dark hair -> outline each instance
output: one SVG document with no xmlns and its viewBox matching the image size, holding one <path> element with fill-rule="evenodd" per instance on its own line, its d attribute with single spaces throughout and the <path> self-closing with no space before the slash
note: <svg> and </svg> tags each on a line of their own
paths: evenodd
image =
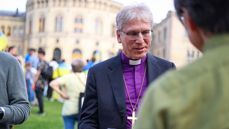
<svg viewBox="0 0 229 129">
<path fill-rule="evenodd" d="M 39 48 L 38 51 L 39 54 L 41 54 L 45 55 L 45 50 L 43 48 Z"/>
<path fill-rule="evenodd" d="M 8 52 L 9 52 L 13 49 L 17 47 L 13 45 L 8 47 Z"/>
<path fill-rule="evenodd" d="M 32 48 L 30 48 L 29 51 L 33 51 L 36 52 L 36 49 Z"/>
<path fill-rule="evenodd" d="M 174 3 L 175 7 L 178 17 L 181 17 L 183 12 L 183 9 L 181 8 L 185 8 L 188 12 L 188 13 L 197 26 L 204 30 L 205 32 L 209 32 L 215 34 L 225 33 L 229 32 L 229 0 L 174 0 Z"/>
</svg>

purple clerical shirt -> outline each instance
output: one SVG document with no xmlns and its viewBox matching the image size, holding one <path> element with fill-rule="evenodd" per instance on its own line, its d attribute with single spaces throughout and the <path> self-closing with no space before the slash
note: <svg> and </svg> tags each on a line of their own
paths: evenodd
<svg viewBox="0 0 229 129">
<path fill-rule="evenodd" d="M 131 107 L 136 107 L 136 112 L 138 108 L 138 104 L 139 104 L 147 87 L 148 83 L 147 64 L 147 58 L 146 56 L 141 59 L 141 63 L 137 65 L 130 65 L 129 62 L 130 59 L 123 54 L 125 53 L 121 53 L 121 58 L 123 66 L 123 73 L 126 86 L 125 87 L 125 94 L 126 112 L 126 117 L 130 117 L 132 116 L 133 108 Z M 128 119 L 127 120 L 127 129 L 131 129 L 132 125 L 132 121 Z M 142 87 L 142 91 L 141 91 L 138 103 L 137 102 L 137 101 L 141 87 Z M 145 76 L 143 85 L 142 86 L 143 76 L 144 78 Z M 131 106 L 131 102 L 132 104 L 132 106 Z M 143 74 L 145 73 L 146 75 Z M 146 69 L 146 73 L 145 71 Z M 128 98 L 130 97 L 130 99 Z M 129 94 L 129 97 L 128 96 Z"/>
</svg>

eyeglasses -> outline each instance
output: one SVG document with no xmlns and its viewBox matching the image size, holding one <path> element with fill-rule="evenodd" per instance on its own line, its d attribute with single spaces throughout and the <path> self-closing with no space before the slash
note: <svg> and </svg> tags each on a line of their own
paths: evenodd
<svg viewBox="0 0 229 129">
<path fill-rule="evenodd" d="M 184 24 L 184 16 L 179 16 L 178 18 L 181 23 Z"/>
<path fill-rule="evenodd" d="M 140 32 L 135 31 L 131 31 L 125 32 L 121 30 L 118 30 L 121 32 L 131 38 L 135 38 L 139 37 L 140 33 L 144 38 L 150 37 L 152 33 L 152 30 L 144 30 Z"/>
<path fill-rule="evenodd" d="M 184 18 L 183 13 L 184 15 L 184 10 L 182 9 L 178 9 L 177 14 L 179 20 L 183 25 L 184 21 Z"/>
</svg>

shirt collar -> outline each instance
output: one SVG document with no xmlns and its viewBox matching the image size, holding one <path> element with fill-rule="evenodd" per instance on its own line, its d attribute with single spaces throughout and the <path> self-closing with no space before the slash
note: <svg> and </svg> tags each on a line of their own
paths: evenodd
<svg viewBox="0 0 229 129">
<path fill-rule="evenodd" d="M 222 46 L 229 45 L 229 34 L 223 34 L 221 35 L 217 35 L 210 38 L 209 39 L 205 45 L 204 46 L 204 52 L 206 52 L 206 51 L 214 49 Z"/>
<path fill-rule="evenodd" d="M 132 66 L 139 65 L 143 63 L 145 63 L 146 59 L 147 56 L 145 56 L 138 60 L 133 60 L 129 58 L 122 52 L 121 53 L 121 57 L 122 63 L 127 64 Z"/>
</svg>

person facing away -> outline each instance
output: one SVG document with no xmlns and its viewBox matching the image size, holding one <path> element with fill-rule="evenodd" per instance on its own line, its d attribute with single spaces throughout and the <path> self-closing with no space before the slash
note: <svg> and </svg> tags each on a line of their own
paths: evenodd
<svg viewBox="0 0 229 129">
<path fill-rule="evenodd" d="M 73 61 L 71 65 L 72 67 L 72 71 L 71 73 L 58 78 L 50 82 L 50 86 L 65 100 L 64 103 L 62 110 L 62 115 L 64 123 L 64 128 L 67 129 L 74 129 L 75 124 L 78 120 L 78 110 L 79 96 L 81 92 L 84 92 L 85 88 L 86 79 L 86 75 L 83 71 L 82 73 L 84 64 L 82 60 L 78 59 L 77 59 Z"/>
<path fill-rule="evenodd" d="M 19 124 L 23 123 L 29 116 L 30 110 L 30 108 L 27 95 L 25 81 L 23 73 L 21 66 L 17 60 L 15 58 L 4 52 L 0 52 L 0 129 L 10 129 L 10 125 Z"/>
<path fill-rule="evenodd" d="M 138 106 L 145 91 L 148 87 L 148 84 L 170 69 L 176 66 L 172 63 L 154 56 L 148 53 L 147 52 L 150 47 L 151 41 L 151 34 L 153 21 L 152 20 L 152 14 L 148 7 L 142 4 L 137 4 L 135 5 L 126 6 L 116 15 L 117 36 L 117 40 L 123 46 L 123 50 L 116 56 L 101 63 L 95 65 L 89 69 L 86 86 L 84 102 L 80 114 L 79 129 L 131 129 L 135 118 L 134 116 L 137 111 Z"/>
<path fill-rule="evenodd" d="M 45 54 L 46 54 L 44 49 L 40 48 L 39 47 L 38 52 L 39 63 L 38 65 L 36 74 L 34 78 L 35 89 L 36 99 L 37 97 L 39 111 L 36 113 L 39 115 L 44 115 L 44 109 L 43 94 L 44 88 L 47 83 L 47 79 L 45 77 L 43 73 L 47 70 L 48 64 L 48 63 L 45 59 Z"/>
<path fill-rule="evenodd" d="M 170 72 L 151 85 L 144 99 L 144 100 L 135 129 L 211 129 L 225 129 L 229 128 L 228 120 L 229 118 L 229 79 L 229 34 L 229 0 L 174 0 L 175 8 L 178 16 L 181 22 L 184 26 L 191 42 L 196 48 L 203 52 L 203 56 L 199 59 L 183 68 L 177 71 Z"/>
</svg>

